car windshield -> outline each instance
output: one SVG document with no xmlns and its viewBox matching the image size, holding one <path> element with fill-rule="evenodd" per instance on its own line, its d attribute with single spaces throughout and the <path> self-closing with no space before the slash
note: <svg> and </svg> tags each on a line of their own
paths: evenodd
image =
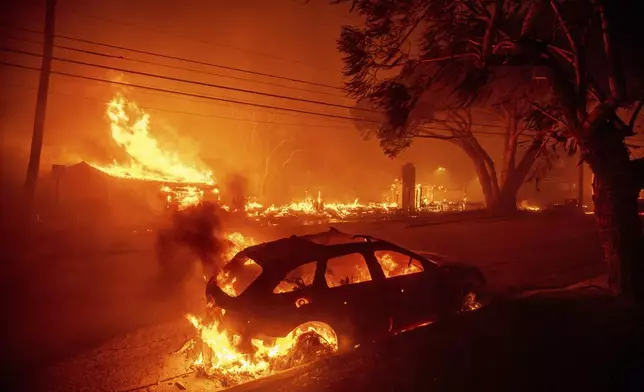
<svg viewBox="0 0 644 392">
<path fill-rule="evenodd" d="M 217 285 L 228 295 L 232 297 L 236 297 L 242 294 L 262 273 L 262 267 L 253 260 L 247 256 L 244 252 L 240 252 L 227 264 L 224 267 L 217 277 Z"/>
</svg>

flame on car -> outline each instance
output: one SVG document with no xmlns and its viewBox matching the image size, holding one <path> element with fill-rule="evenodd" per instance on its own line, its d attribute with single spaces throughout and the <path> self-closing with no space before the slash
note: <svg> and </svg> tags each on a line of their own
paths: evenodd
<svg viewBox="0 0 644 392">
<path fill-rule="evenodd" d="M 198 332 L 198 339 L 201 343 L 201 349 L 193 364 L 200 372 L 230 384 L 236 384 L 267 376 L 275 372 L 299 365 L 336 352 L 338 348 L 338 340 L 334 331 L 327 324 L 319 322 L 310 322 L 297 327 L 286 336 L 269 341 L 260 339 L 250 339 L 253 349 L 250 353 L 240 349 L 239 344 L 241 340 L 240 336 L 222 328 L 217 318 L 209 323 L 205 323 L 199 318 L 193 315 L 187 315 L 188 319 Z M 223 313 L 223 309 L 216 310 Z"/>
</svg>

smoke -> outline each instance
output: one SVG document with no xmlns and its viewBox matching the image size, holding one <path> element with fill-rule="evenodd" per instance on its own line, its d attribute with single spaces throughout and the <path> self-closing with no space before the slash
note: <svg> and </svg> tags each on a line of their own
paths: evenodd
<svg viewBox="0 0 644 392">
<path fill-rule="evenodd" d="M 224 224 L 226 211 L 213 203 L 205 203 L 198 206 L 194 206 L 174 213 L 170 227 L 160 231 L 157 237 L 156 249 L 157 257 L 161 270 L 161 278 L 165 283 L 174 284 L 181 283 L 188 278 L 193 267 L 194 255 L 200 260 L 206 280 L 219 273 L 225 262 L 224 256 L 233 244 L 226 237 L 224 231 Z M 187 249 L 191 255 L 186 255 L 183 251 Z"/>
<path fill-rule="evenodd" d="M 247 178 L 237 173 L 232 173 L 228 178 L 226 184 L 225 193 L 227 196 L 227 201 L 230 206 L 230 210 L 237 213 L 245 211 L 248 189 L 248 182 Z"/>
</svg>

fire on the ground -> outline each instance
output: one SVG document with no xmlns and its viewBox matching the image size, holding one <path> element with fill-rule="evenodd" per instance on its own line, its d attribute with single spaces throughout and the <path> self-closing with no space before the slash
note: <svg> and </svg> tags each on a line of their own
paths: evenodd
<svg viewBox="0 0 644 392">
<path fill-rule="evenodd" d="M 160 144 L 150 132 L 150 116 L 135 103 L 118 94 L 107 105 L 106 113 L 109 120 L 112 140 L 126 152 L 129 160 L 125 162 L 114 162 L 110 165 L 92 164 L 92 166 L 113 177 L 156 182 L 160 183 L 160 193 L 164 197 L 168 208 L 179 210 L 208 201 L 220 202 L 220 191 L 211 170 L 197 160 L 190 157 L 186 159 L 173 151 L 167 151 L 161 148 Z M 398 209 L 398 203 L 394 200 L 377 203 L 363 203 L 357 199 L 348 203 L 332 203 L 323 201 L 322 196 L 318 191 L 317 197 L 306 196 L 303 200 L 296 201 L 283 205 L 265 205 L 252 199 L 246 203 L 245 212 L 248 217 L 257 219 L 268 218 L 280 218 L 290 216 L 309 216 L 344 219 L 359 216 L 388 214 Z M 426 203 L 430 211 L 444 210 L 433 206 L 441 203 Z M 442 186 L 431 192 L 433 202 L 435 192 L 442 190 Z M 464 197 L 458 204 L 462 208 L 466 201 Z M 228 210 L 227 206 L 222 207 Z"/>
</svg>

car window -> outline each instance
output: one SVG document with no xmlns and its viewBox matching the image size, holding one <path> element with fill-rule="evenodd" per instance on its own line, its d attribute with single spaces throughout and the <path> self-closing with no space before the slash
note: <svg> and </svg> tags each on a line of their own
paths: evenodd
<svg viewBox="0 0 644 392">
<path fill-rule="evenodd" d="M 232 297 L 236 297 L 243 293 L 262 273 L 262 267 L 242 252 L 235 256 L 229 263 L 225 265 L 221 272 L 217 276 L 217 285 L 228 295 Z"/>
<path fill-rule="evenodd" d="M 374 254 L 379 263 L 382 268 L 384 273 L 387 278 L 412 274 L 420 272 L 424 270 L 420 261 L 412 257 L 398 252 L 390 251 L 376 251 Z"/>
<path fill-rule="evenodd" d="M 336 287 L 348 284 L 353 284 L 372 280 L 369 272 L 368 267 L 364 258 L 360 253 L 351 253 L 353 254 L 344 255 L 328 259 L 325 273 L 325 277 L 328 287 Z"/>
<path fill-rule="evenodd" d="M 297 291 L 310 286 L 313 284 L 317 263 L 316 261 L 307 263 L 296 268 L 287 273 L 284 279 L 277 285 L 273 291 L 273 293 L 281 293 Z"/>
</svg>

